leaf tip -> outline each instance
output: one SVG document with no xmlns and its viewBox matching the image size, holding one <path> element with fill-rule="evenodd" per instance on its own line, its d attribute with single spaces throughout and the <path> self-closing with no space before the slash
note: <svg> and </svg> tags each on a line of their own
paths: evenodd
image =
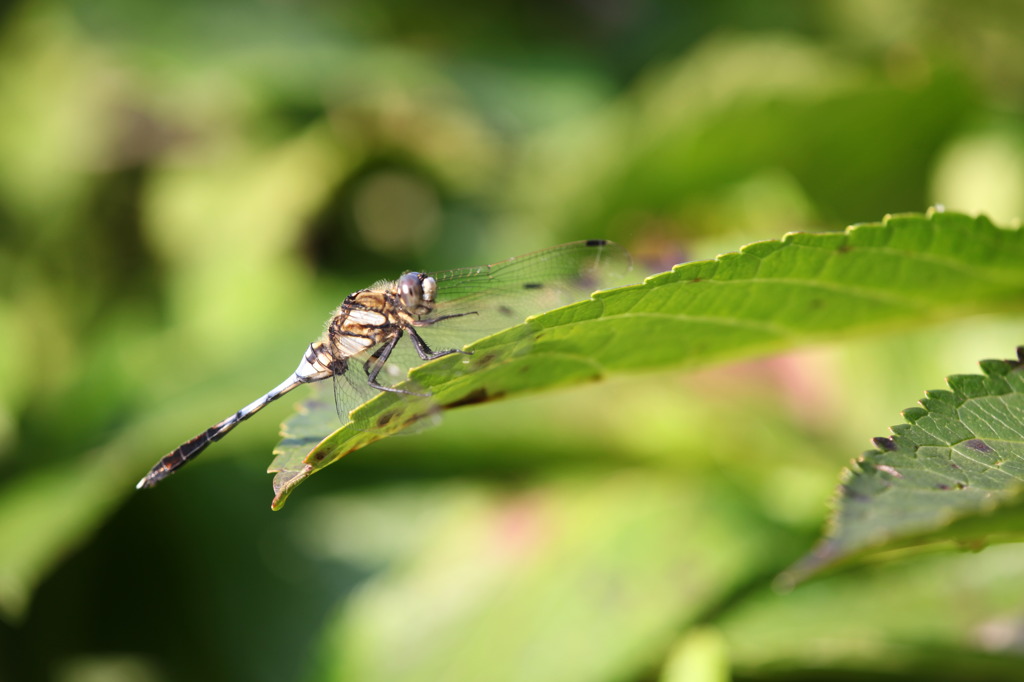
<svg viewBox="0 0 1024 682">
<path fill-rule="evenodd" d="M 288 497 L 294 488 L 306 478 L 313 473 L 314 469 L 312 465 L 306 464 L 298 472 L 292 471 L 278 473 L 275 477 L 273 482 L 274 496 L 271 505 L 272 511 L 279 511 L 284 505 Z"/>
</svg>

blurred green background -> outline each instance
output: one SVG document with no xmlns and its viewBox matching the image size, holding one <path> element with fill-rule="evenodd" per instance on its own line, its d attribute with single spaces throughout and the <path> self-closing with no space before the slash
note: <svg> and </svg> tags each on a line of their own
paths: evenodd
<svg viewBox="0 0 1024 682">
<path fill-rule="evenodd" d="M 448 413 L 441 428 L 361 450 L 303 486 L 280 513 L 270 513 L 269 452 L 294 400 L 281 400 L 156 490 L 136 493 L 132 485 L 162 454 L 285 379 L 345 294 L 400 271 L 480 264 L 570 240 L 604 236 L 629 247 L 642 273 L 796 230 L 826 230 L 939 203 L 1014 226 L 1024 211 L 1024 5 L 1014 2 L 568 0 L 563 2 L 253 1 L 26 0 L 0 9 L 0 680 L 108 681 L 217 680 L 546 680 L 1019 679 L 1024 667 L 1024 552 L 1012 545 L 974 554 L 919 557 L 822 579 L 784 596 L 771 591 L 771 578 L 813 545 L 842 466 L 948 373 L 975 371 L 978 358 L 1008 356 L 1023 337 L 1021 321 L 991 318 L 834 345 L 684 376 L 646 376 Z"/>
</svg>

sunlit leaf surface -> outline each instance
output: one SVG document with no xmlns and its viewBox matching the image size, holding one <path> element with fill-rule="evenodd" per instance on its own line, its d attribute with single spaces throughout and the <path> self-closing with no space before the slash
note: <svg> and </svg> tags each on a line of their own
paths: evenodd
<svg viewBox="0 0 1024 682">
<path fill-rule="evenodd" d="M 611 373 L 670 368 L 687 368 L 770 352 L 821 339 L 911 325 L 1018 305 L 1024 292 L 1024 233 L 996 228 L 987 219 L 937 212 L 926 215 L 891 216 L 881 223 L 854 226 L 842 233 L 786 235 L 782 240 L 756 243 L 711 261 L 688 263 L 646 280 L 643 284 L 599 293 L 589 300 L 545 314 L 472 345 L 473 356 L 447 356 L 411 371 L 410 378 L 433 394 L 432 400 L 389 394 L 377 396 L 351 413 L 351 421 L 329 436 L 316 430 L 324 423 L 311 413 L 284 424 L 284 439 L 269 470 L 274 473 L 275 508 L 279 508 L 298 483 L 346 454 L 427 418 L 436 410 L 499 399 L 516 394 L 596 380 Z M 321 435 L 326 438 L 306 454 L 299 452 Z"/>
</svg>

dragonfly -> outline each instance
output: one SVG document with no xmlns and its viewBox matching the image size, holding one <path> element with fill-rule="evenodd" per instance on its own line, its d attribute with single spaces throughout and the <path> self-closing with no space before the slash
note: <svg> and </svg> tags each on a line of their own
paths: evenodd
<svg viewBox="0 0 1024 682">
<path fill-rule="evenodd" d="M 307 348 L 295 372 L 269 392 L 184 443 L 160 459 L 135 487 L 140 489 L 152 487 L 201 454 L 207 448 L 264 407 L 302 385 L 334 378 L 378 392 L 429 397 L 429 393 L 418 392 L 387 381 L 396 374 L 388 364 L 406 337 L 417 357 L 423 362 L 454 354 L 472 354 L 460 346 L 515 324 L 529 316 L 580 299 L 630 268 L 629 256 L 621 246 L 605 239 L 568 243 L 488 265 L 430 273 L 406 271 L 397 280 L 380 282 L 350 294 L 332 314 L 322 335 Z M 432 347 L 447 339 L 462 343 L 436 350 Z M 339 402 L 339 417 L 346 412 Z"/>
</svg>

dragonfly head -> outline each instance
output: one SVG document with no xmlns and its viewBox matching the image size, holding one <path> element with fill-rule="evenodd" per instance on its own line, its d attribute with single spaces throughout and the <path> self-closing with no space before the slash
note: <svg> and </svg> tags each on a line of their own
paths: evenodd
<svg viewBox="0 0 1024 682">
<path fill-rule="evenodd" d="M 434 278 L 415 272 L 410 272 L 402 275 L 398 281 L 399 296 L 403 307 L 408 311 L 414 313 L 421 313 L 428 312 L 432 307 L 436 293 L 437 286 Z"/>
</svg>

